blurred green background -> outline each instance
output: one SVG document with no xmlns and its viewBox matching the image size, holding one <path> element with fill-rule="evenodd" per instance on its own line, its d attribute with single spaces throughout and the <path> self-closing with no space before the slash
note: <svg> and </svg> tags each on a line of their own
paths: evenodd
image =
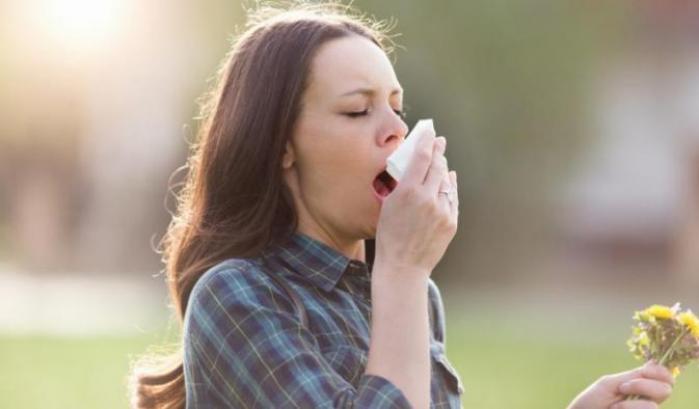
<svg viewBox="0 0 699 409">
<path fill-rule="evenodd" d="M 459 173 L 461 212 L 459 232 L 433 277 L 445 297 L 448 332 L 447 350 L 465 385 L 464 408 L 561 408 L 598 377 L 638 366 L 626 349 L 633 311 L 654 303 L 675 303 L 699 309 L 699 48 L 699 11 L 696 2 L 647 0 L 609 2 L 476 0 L 470 1 L 354 1 L 359 10 L 396 23 L 395 68 L 404 90 L 409 126 L 424 117 L 433 117 L 438 134 L 447 136 L 449 165 Z M 171 317 L 159 257 L 153 248 L 165 231 L 173 204 L 167 185 L 182 180 L 173 170 L 184 163 L 187 143 L 195 133 L 196 100 L 207 88 L 250 1 L 24 0 L 0 4 L 0 300 L 0 407 L 39 408 L 126 408 L 126 377 L 132 360 L 160 345 L 177 344 L 179 327 Z M 666 408 L 694 409 L 699 401 L 699 368 L 695 365 L 683 373 Z"/>
<path fill-rule="evenodd" d="M 578 393 L 602 374 L 626 370 L 638 364 L 630 358 L 622 344 L 626 334 L 622 324 L 615 328 L 588 322 L 582 329 L 578 321 L 599 320 L 603 317 L 572 317 L 568 322 L 532 323 L 532 320 L 547 320 L 545 309 L 522 320 L 508 319 L 508 314 L 483 314 L 472 312 L 478 307 L 454 314 L 454 305 L 449 304 L 451 315 L 447 322 L 448 331 L 447 346 L 448 357 L 460 374 L 465 389 L 462 399 L 463 407 L 489 409 L 514 408 L 530 409 L 551 408 L 565 408 Z M 0 336 L 0 357 L 3 363 L 0 373 L 0 402 L 3 408 L 124 408 L 129 403 L 125 394 L 125 374 L 128 369 L 128 358 L 147 350 L 153 351 L 153 345 L 171 345 L 176 338 L 175 330 L 165 330 L 161 332 L 127 336 L 101 336 L 73 338 L 49 336 Z M 662 408 L 681 409 L 695 408 L 699 397 L 699 370 L 694 366 L 679 377 L 673 395 Z"/>
</svg>

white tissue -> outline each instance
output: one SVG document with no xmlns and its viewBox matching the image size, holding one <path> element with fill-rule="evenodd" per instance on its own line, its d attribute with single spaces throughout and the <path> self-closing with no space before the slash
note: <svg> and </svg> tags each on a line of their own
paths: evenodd
<svg viewBox="0 0 699 409">
<path fill-rule="evenodd" d="M 435 132 L 432 119 L 423 119 L 418 121 L 413 129 L 402 144 L 387 158 L 387 171 L 395 180 L 399 181 L 402 177 L 414 152 L 416 145 L 420 135 L 425 132 L 431 132 L 434 136 Z"/>
</svg>

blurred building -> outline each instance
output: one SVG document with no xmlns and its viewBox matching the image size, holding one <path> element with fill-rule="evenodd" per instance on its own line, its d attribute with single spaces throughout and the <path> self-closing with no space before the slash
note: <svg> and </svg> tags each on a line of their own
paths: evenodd
<svg viewBox="0 0 699 409">
<path fill-rule="evenodd" d="M 676 275 L 683 281 L 699 284 L 699 41 L 699 8 L 698 3 L 645 1 L 638 4 L 636 25 L 631 30 L 630 40 L 613 61 L 607 63 L 600 74 L 595 99 L 592 104 L 595 118 L 595 138 L 583 160 L 566 198 L 564 224 L 566 235 L 578 250 L 588 255 L 609 258 L 621 265 L 630 260 L 642 261 L 655 270 Z"/>
<path fill-rule="evenodd" d="M 103 0 L 95 1 L 14 2 L 2 7 L 9 23 L 0 29 L 0 39 L 9 40 L 2 66 L 0 105 L 0 198 L 0 260 L 13 264 L 10 270 L 117 272 L 157 271 L 162 267 L 154 250 L 170 219 L 165 204 L 170 174 L 184 162 L 187 144 L 192 138 L 192 118 L 196 113 L 195 99 L 207 88 L 206 78 L 213 76 L 217 64 L 229 45 L 227 35 L 234 30 L 233 22 L 240 17 L 239 5 L 199 4 L 185 0 L 145 3 L 133 1 Z"/>
</svg>

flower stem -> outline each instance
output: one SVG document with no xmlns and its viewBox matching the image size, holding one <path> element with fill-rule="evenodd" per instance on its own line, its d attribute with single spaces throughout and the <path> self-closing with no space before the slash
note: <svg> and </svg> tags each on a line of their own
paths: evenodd
<svg viewBox="0 0 699 409">
<path fill-rule="evenodd" d="M 687 329 L 683 329 L 679 336 L 676 338 L 668 349 L 658 362 L 659 365 L 664 365 L 665 361 L 668 359 L 676 344 L 689 332 Z"/>
<path fill-rule="evenodd" d="M 670 346 L 665 352 L 658 362 L 659 365 L 664 365 L 666 360 L 669 358 L 674 349 L 675 345 L 689 332 L 687 329 L 683 329 L 681 333 L 676 338 Z M 624 400 L 633 400 L 641 398 L 639 395 L 630 395 Z"/>
</svg>

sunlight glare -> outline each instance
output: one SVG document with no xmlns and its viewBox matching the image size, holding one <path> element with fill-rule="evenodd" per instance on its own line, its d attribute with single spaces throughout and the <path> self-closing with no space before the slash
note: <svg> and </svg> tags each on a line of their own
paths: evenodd
<svg viewBox="0 0 699 409">
<path fill-rule="evenodd" d="M 120 21 L 123 16 L 122 3 L 118 0 L 41 0 L 36 12 L 41 21 L 41 25 L 49 37 L 63 47 L 71 49 L 79 49 L 103 46 L 115 36 L 122 22 Z"/>
</svg>

